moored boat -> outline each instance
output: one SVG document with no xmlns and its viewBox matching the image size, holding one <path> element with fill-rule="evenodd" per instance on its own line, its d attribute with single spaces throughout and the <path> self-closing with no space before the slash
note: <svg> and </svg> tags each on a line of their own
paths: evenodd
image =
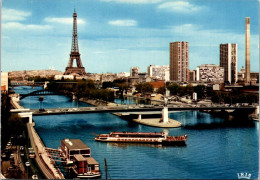
<svg viewBox="0 0 260 180">
<path fill-rule="evenodd" d="M 162 132 L 158 133 L 154 132 L 112 132 L 109 134 L 101 134 L 97 135 L 95 139 L 97 141 L 104 142 L 108 142 L 127 143 L 150 143 L 154 144 L 173 145 L 185 145 L 188 137 L 186 134 L 181 136 L 168 136 L 166 133 Z"/>
<path fill-rule="evenodd" d="M 60 148 L 66 160 L 66 165 L 72 165 L 72 169 L 77 178 L 82 178 L 86 179 L 93 178 L 101 178 L 100 166 L 98 162 L 92 157 L 91 156 L 91 149 L 79 139 L 65 139 L 61 141 L 61 146 Z"/>
</svg>

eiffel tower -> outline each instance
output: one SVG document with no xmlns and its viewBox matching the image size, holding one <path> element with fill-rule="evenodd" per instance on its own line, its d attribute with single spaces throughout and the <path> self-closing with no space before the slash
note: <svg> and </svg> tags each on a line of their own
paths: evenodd
<svg viewBox="0 0 260 180">
<path fill-rule="evenodd" d="M 77 14 L 74 8 L 73 19 L 73 28 L 72 43 L 70 57 L 68 65 L 64 74 L 64 75 L 77 74 L 83 76 L 81 75 L 86 75 L 85 69 L 82 64 L 79 51 L 78 44 L 77 27 Z M 76 60 L 76 63 L 77 67 L 73 67 L 73 61 Z"/>
</svg>

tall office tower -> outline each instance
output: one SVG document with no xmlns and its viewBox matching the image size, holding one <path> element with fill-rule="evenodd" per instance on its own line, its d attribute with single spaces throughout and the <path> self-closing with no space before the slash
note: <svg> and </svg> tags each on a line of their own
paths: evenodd
<svg viewBox="0 0 260 180">
<path fill-rule="evenodd" d="M 190 80 L 188 79 L 189 75 L 189 55 L 188 42 L 171 42 L 170 45 L 170 80 L 173 81 L 177 81 L 184 82 Z"/>
<path fill-rule="evenodd" d="M 233 84 L 237 82 L 237 44 L 233 44 L 227 43 L 229 44 L 220 44 L 220 67 L 224 67 L 224 81 Z"/>
<path fill-rule="evenodd" d="M 246 83 L 250 83 L 250 18 L 248 17 L 246 17 L 245 26 L 245 62 L 246 70 L 245 81 Z"/>
</svg>

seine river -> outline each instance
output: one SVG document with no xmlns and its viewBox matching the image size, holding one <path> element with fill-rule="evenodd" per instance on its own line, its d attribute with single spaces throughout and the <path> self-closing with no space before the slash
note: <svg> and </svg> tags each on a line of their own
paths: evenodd
<svg viewBox="0 0 260 180">
<path fill-rule="evenodd" d="M 105 157 L 108 165 L 108 177 L 112 179 L 238 179 L 237 173 L 250 173 L 252 178 L 258 178 L 258 159 L 259 161 L 258 151 L 259 123 L 247 119 L 241 120 L 237 119 L 227 120 L 209 115 L 211 114 L 195 111 L 184 111 L 169 114 L 170 118 L 180 121 L 184 125 L 180 128 L 172 129 L 168 129 L 170 135 L 188 135 L 187 146 L 183 147 L 171 147 L 131 144 L 124 144 L 102 143 L 94 141 L 95 134 L 108 133 L 113 131 L 148 132 L 160 132 L 166 129 L 145 126 L 124 120 L 118 117 L 108 113 L 90 114 L 60 115 L 32 117 L 36 123 L 35 129 L 38 133 L 47 147 L 56 148 L 60 147 L 60 140 L 67 138 L 79 138 L 91 148 L 92 155 L 100 164 L 102 174 L 102 178 L 105 178 L 104 161 Z M 43 108 L 73 107 L 86 106 L 90 106 L 88 104 L 71 100 L 70 98 L 63 96 L 45 96 L 42 104 Z M 36 109 L 40 108 L 39 97 L 32 96 L 21 100 L 21 105 L 27 108 Z M 14 92 L 21 93 L 27 93 L 40 88 L 31 89 L 31 87 L 16 87 Z M 125 103 L 137 103 L 133 100 L 129 100 Z"/>
</svg>

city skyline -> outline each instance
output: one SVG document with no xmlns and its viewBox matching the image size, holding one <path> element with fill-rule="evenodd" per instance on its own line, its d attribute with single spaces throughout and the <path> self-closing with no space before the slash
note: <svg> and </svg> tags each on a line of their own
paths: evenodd
<svg viewBox="0 0 260 180">
<path fill-rule="evenodd" d="M 238 70 L 245 65 L 245 35 L 244 21 L 245 17 L 251 17 L 250 31 L 251 72 L 259 71 L 259 38 L 258 29 L 259 25 L 258 18 L 259 1 L 255 0 L 224 1 L 186 1 L 138 0 L 103 0 L 91 1 L 69 0 L 65 3 L 59 0 L 51 1 L 19 0 L 3 0 L 2 7 L 2 68 L 2 72 L 20 70 L 45 69 L 52 67 L 63 72 L 68 63 L 70 51 L 73 20 L 72 16 L 75 7 L 78 17 L 78 30 L 79 50 L 81 54 L 81 59 L 87 72 L 94 73 L 111 72 L 115 73 L 122 72 L 129 72 L 130 67 L 136 66 L 140 67 L 140 71 L 144 72 L 150 64 L 161 65 L 169 65 L 169 42 L 184 41 L 189 42 L 189 70 L 194 69 L 202 64 L 219 64 L 219 45 L 225 43 L 238 43 Z"/>
</svg>

